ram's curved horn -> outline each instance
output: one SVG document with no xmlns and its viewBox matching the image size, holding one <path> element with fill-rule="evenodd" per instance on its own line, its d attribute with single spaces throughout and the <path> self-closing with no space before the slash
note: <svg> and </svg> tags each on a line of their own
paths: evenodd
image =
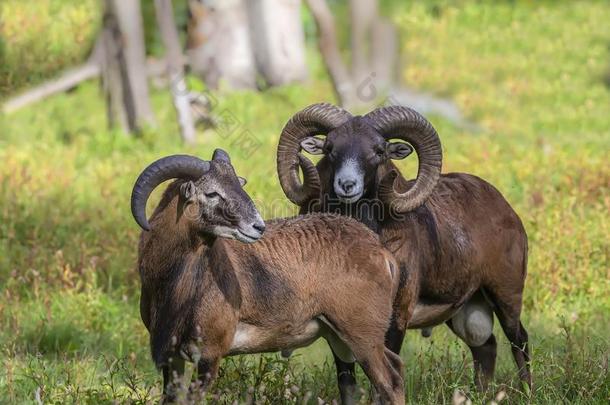
<svg viewBox="0 0 610 405">
<path fill-rule="evenodd" d="M 133 187 L 131 198 L 131 210 L 135 220 L 144 230 L 149 231 L 150 227 L 146 217 L 146 203 L 152 191 L 160 184 L 165 181 L 174 178 L 197 179 L 210 169 L 210 163 L 194 156 L 186 155 L 173 155 L 159 159 L 151 164 L 140 174 Z"/>
<path fill-rule="evenodd" d="M 299 153 L 301 149 L 301 141 L 310 136 L 317 135 L 324 135 L 353 117 L 349 112 L 328 103 L 319 103 L 310 106 L 295 114 L 287 123 L 280 136 L 277 152 L 277 169 L 281 187 L 288 199 L 297 205 L 301 205 L 311 199 L 319 196 L 320 182 L 317 171 L 312 162 Z M 298 173 L 298 164 L 300 164 L 304 174 L 304 180 L 301 184 Z"/>
<path fill-rule="evenodd" d="M 408 212 L 424 203 L 432 192 L 438 181 L 441 172 L 442 160 L 442 149 L 440 140 L 436 131 L 429 121 L 413 109 L 400 106 L 390 106 L 376 109 L 365 116 L 371 120 L 374 128 L 387 139 L 399 139 L 409 142 L 414 148 L 418 156 L 419 164 L 417 177 L 414 185 L 408 190 L 404 192 L 398 192 L 395 187 L 394 181 L 397 176 L 395 171 L 389 172 L 380 182 L 378 194 L 380 199 L 387 203 L 398 213 Z"/>
</svg>

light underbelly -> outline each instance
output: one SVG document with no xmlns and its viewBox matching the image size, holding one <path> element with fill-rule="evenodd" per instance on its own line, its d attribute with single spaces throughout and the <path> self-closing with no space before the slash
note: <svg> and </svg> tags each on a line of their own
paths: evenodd
<svg viewBox="0 0 610 405">
<path fill-rule="evenodd" d="M 431 327 L 438 325 L 450 319 L 454 333 L 458 336 L 471 347 L 477 347 L 483 345 L 489 338 L 493 332 L 493 323 L 494 319 L 492 307 L 481 292 L 477 292 L 462 305 L 458 307 L 448 304 L 428 304 L 421 302 L 417 303 L 414 313 L 408 326 L 409 329 L 423 329 L 422 333 L 425 337 L 429 337 L 431 332 Z"/>
<path fill-rule="evenodd" d="M 315 319 L 300 325 L 278 328 L 261 327 L 242 322 L 238 323 L 228 355 L 273 352 L 283 350 L 290 350 L 302 347 L 308 346 L 321 336 L 321 322 Z"/>
<path fill-rule="evenodd" d="M 456 307 L 452 304 L 429 304 L 418 302 L 415 308 L 408 326 L 409 329 L 420 329 L 438 325 L 443 323 L 452 317 L 456 313 L 459 311 L 460 307 Z"/>
</svg>

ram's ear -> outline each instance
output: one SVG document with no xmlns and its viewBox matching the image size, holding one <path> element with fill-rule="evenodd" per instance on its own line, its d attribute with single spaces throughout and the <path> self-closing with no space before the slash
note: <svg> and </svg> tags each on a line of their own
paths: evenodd
<svg viewBox="0 0 610 405">
<path fill-rule="evenodd" d="M 313 136 L 304 139 L 300 144 L 302 149 L 310 154 L 314 155 L 318 155 L 323 154 L 324 140 Z"/>
<path fill-rule="evenodd" d="M 387 154 L 390 159 L 400 160 L 405 158 L 410 155 L 413 151 L 412 147 L 405 143 L 399 142 L 388 142 L 386 148 Z"/>
<path fill-rule="evenodd" d="M 196 187 L 192 181 L 187 181 L 180 186 L 180 194 L 182 198 L 186 201 L 191 201 L 195 198 L 196 192 Z"/>
<path fill-rule="evenodd" d="M 243 177 L 239 176 L 237 176 L 240 184 L 242 186 L 240 187 L 244 187 L 247 183 L 247 180 Z"/>
<path fill-rule="evenodd" d="M 229 156 L 227 152 L 220 148 L 217 148 L 213 153 L 212 160 L 217 161 L 221 161 L 229 163 L 231 163 L 230 157 Z"/>
</svg>

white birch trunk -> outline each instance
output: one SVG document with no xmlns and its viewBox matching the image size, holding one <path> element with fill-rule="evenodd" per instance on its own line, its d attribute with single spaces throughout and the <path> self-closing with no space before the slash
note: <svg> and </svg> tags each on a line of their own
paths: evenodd
<svg viewBox="0 0 610 405">
<path fill-rule="evenodd" d="M 189 6 L 188 43 L 187 48 L 192 71 L 199 76 L 212 88 L 217 88 L 222 80 L 232 89 L 256 88 L 256 69 L 250 36 L 248 19 L 246 7 L 243 0 L 189 0 Z"/>
<path fill-rule="evenodd" d="M 195 129 L 192 116 L 188 91 L 184 75 L 183 65 L 182 61 L 183 57 L 178 34 L 175 24 L 173 10 L 171 0 L 155 0 L 155 8 L 162 39 L 166 50 L 167 69 L 170 87 L 174 106 L 176 110 L 180 130 L 183 141 L 188 144 L 195 143 Z"/>
<path fill-rule="evenodd" d="M 305 43 L 301 13 L 301 0 L 247 0 L 249 18 L 253 49 L 258 71 L 269 85 L 276 86 L 305 80 L 307 76 L 307 69 L 305 57 Z"/>
<path fill-rule="evenodd" d="M 307 4 L 314 18 L 318 32 L 318 45 L 333 85 L 338 101 L 345 108 L 349 108 L 358 102 L 355 97 L 355 90 L 350 73 L 341 57 L 338 45 L 334 18 L 325 0 L 307 0 Z"/>
<path fill-rule="evenodd" d="M 146 60 L 141 12 L 139 0 L 105 0 L 105 7 L 104 26 L 102 36 L 102 47 L 103 51 L 102 68 L 104 87 L 106 91 L 108 117 L 111 127 L 119 123 L 125 132 L 130 133 L 138 131 L 144 125 L 155 125 L 154 115 L 150 103 L 148 88 Z"/>
</svg>

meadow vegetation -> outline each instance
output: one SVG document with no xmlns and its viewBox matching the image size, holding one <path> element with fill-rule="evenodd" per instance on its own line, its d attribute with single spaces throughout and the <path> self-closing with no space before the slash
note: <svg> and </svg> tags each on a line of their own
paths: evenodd
<svg viewBox="0 0 610 405">
<path fill-rule="evenodd" d="M 0 119 L 0 403 L 33 403 L 37 397 L 46 403 L 146 403 L 159 398 L 160 376 L 150 361 L 147 333 L 138 315 L 139 282 L 135 266 L 138 229 L 129 212 L 129 195 L 136 176 L 147 163 L 169 153 L 190 153 L 208 159 L 216 146 L 226 148 L 233 158 L 237 172 L 250 180 L 246 188 L 267 218 L 296 213 L 281 192 L 275 172 L 275 148 L 281 129 L 292 113 L 313 102 L 332 100 L 332 92 L 312 43 L 310 55 L 312 71 L 309 83 L 262 92 L 215 93 L 214 113 L 220 126 L 200 131 L 198 145 L 186 148 L 180 144 L 170 97 L 164 89 L 154 89 L 152 99 L 159 125 L 132 139 L 107 128 L 104 105 L 97 84 L 91 83 Z M 610 399 L 610 293 L 610 166 L 607 155 L 610 138 L 610 90 L 602 80 L 610 62 L 610 7 L 602 2 L 433 2 L 384 5 L 400 29 L 407 64 L 401 74 L 404 83 L 454 99 L 479 129 L 462 129 L 438 117 L 429 117 L 441 135 L 444 148 L 444 172 L 466 171 L 487 179 L 501 191 L 523 219 L 530 241 L 529 267 L 523 317 L 532 341 L 534 386 L 531 403 L 607 403 Z M 287 402 L 337 398 L 333 366 L 326 344 L 320 342 L 285 361 L 276 355 L 227 358 L 211 397 L 227 402 L 281 398 Z M 428 340 L 413 331 L 407 335 L 403 352 L 409 403 L 450 403 L 455 389 L 461 389 L 477 402 L 484 401 L 473 390 L 469 350 L 441 325 Z M 46 76 L 54 71 L 55 59 L 42 57 L 53 43 L 63 60 L 76 61 L 84 56 L 83 47 L 66 39 L 73 28 L 68 19 L 48 29 L 64 30 L 54 36 L 23 22 L 14 37 L 5 35 L 28 2 L 9 1 L 1 7 L 0 87 L 20 88 L 38 74 Z M 496 324 L 500 350 L 494 390 L 505 390 L 510 403 L 529 402 L 516 381 L 516 371 L 507 341 Z M 11 54 L 12 46 L 35 46 L 27 61 Z M 406 173 L 415 174 L 416 159 L 401 163 Z M 361 376 L 363 402 L 368 396 L 366 379 Z M 203 91 L 203 84 L 190 77 L 191 85 Z M 158 189 L 148 207 L 158 200 Z"/>
</svg>

